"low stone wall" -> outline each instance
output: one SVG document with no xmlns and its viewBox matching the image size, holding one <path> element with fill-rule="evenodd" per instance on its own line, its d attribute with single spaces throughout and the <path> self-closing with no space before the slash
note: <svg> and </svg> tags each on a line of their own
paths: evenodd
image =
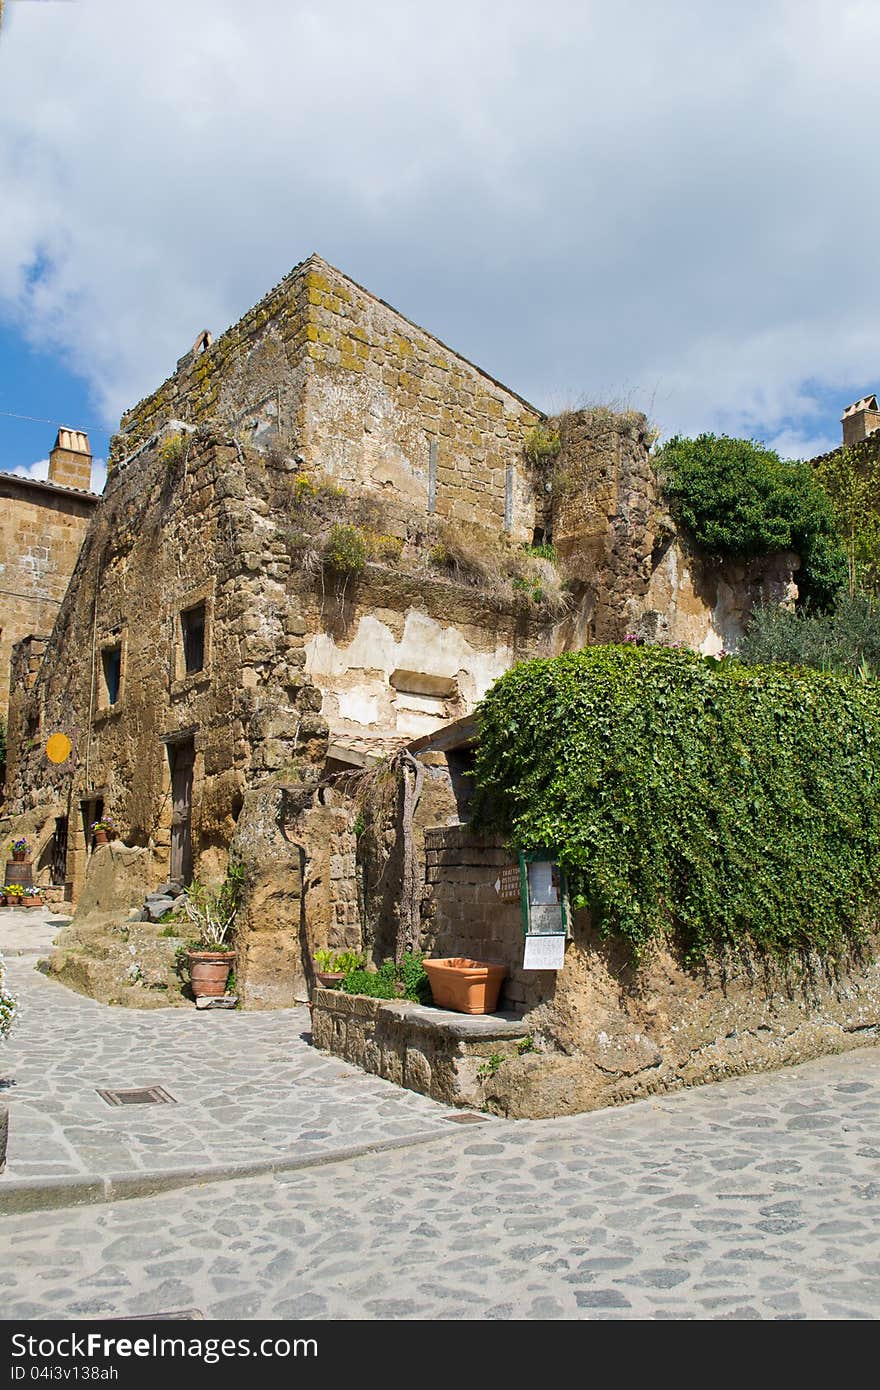
<svg viewBox="0 0 880 1390">
<path fill-rule="evenodd" d="M 485 1083 L 503 1060 L 518 1057 L 520 1041 L 528 1032 L 521 1020 L 509 1014 L 470 1016 L 402 1001 L 390 1001 L 319 988 L 314 991 L 312 1030 L 314 1046 L 406 1088 L 455 1106 L 479 1109 L 485 1104 Z"/>
</svg>

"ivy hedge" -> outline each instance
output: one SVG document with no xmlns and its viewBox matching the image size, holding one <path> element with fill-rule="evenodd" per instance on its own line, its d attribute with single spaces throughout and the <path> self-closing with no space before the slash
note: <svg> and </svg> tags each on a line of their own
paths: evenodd
<svg viewBox="0 0 880 1390">
<path fill-rule="evenodd" d="M 558 657 L 522 663 L 497 681 L 480 706 L 474 814 L 478 826 L 503 832 L 515 848 L 553 848 L 571 878 L 574 906 L 589 906 L 599 930 L 626 938 L 637 954 L 654 941 L 667 937 L 681 945 L 690 962 L 747 944 L 779 955 L 810 948 L 829 956 L 864 937 L 877 909 L 880 856 L 880 682 L 798 668 L 752 667 L 666 647 L 597 646 Z"/>
<path fill-rule="evenodd" d="M 830 499 L 808 463 L 785 461 L 775 451 L 755 441 L 705 433 L 695 438 L 672 437 L 657 453 L 653 461 L 674 517 L 704 550 L 724 557 L 747 558 L 784 550 L 796 551 L 802 563 L 796 576 L 801 602 L 820 609 L 829 606 L 847 582 L 847 559 Z"/>
</svg>

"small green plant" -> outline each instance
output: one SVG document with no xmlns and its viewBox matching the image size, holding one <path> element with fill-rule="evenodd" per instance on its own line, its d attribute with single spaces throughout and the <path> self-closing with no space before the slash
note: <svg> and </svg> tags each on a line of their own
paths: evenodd
<svg viewBox="0 0 880 1390">
<path fill-rule="evenodd" d="M 558 564 L 558 557 L 556 549 L 552 544 L 546 543 L 540 543 L 542 544 L 528 545 L 524 547 L 525 552 L 529 557 L 546 560 L 553 564 Z"/>
<path fill-rule="evenodd" d="M 197 928 L 194 949 L 229 951 L 235 949 L 227 939 L 235 921 L 244 879 L 244 871 L 241 865 L 231 864 L 219 889 L 212 889 L 198 880 L 193 880 L 185 891 L 183 901 L 184 910 L 188 919 Z"/>
<path fill-rule="evenodd" d="M 519 1040 L 516 1045 L 518 1054 L 522 1055 L 536 1051 L 536 1045 L 533 1035 L 529 1034 Z"/>
<path fill-rule="evenodd" d="M 499 1070 L 505 1059 L 503 1055 L 498 1053 L 492 1053 L 489 1058 L 478 1066 L 477 1071 L 477 1075 L 482 1079 L 487 1079 L 493 1077 Z"/>
<path fill-rule="evenodd" d="M 168 925 L 164 926 L 158 935 L 163 938 L 174 938 L 180 935 L 178 928 L 170 922 Z M 163 918 L 160 918 L 160 923 L 164 920 L 167 914 L 163 914 Z"/>
<path fill-rule="evenodd" d="M 345 578 L 352 577 L 362 572 L 365 567 L 368 555 L 368 545 L 366 537 L 358 527 L 345 524 L 337 524 L 332 527 L 323 548 L 323 567 L 333 574 Z"/>
<path fill-rule="evenodd" d="M 302 473 L 295 478 L 292 489 L 292 498 L 293 506 L 297 508 L 303 507 L 314 500 L 318 492 L 318 488 L 308 474 Z"/>
<path fill-rule="evenodd" d="M 366 830 L 367 826 L 366 820 L 363 813 L 359 812 L 355 818 L 352 828 L 356 839 L 360 839 Z"/>
<path fill-rule="evenodd" d="M 323 973 L 348 973 L 362 968 L 365 963 L 365 955 L 350 950 L 342 951 L 336 951 L 328 949 L 320 949 L 314 952 L 314 963 L 317 969 Z"/>
<path fill-rule="evenodd" d="M 188 453 L 189 441 L 182 433 L 173 433 L 166 437 L 159 449 L 159 456 L 163 464 L 170 470 L 186 460 Z"/>
<path fill-rule="evenodd" d="M 449 563 L 449 552 L 444 544 L 439 542 L 430 548 L 428 555 L 428 563 L 433 566 L 439 568 L 445 568 Z"/>
<path fill-rule="evenodd" d="M 533 466 L 540 467 L 545 465 L 557 456 L 561 449 L 561 439 L 559 433 L 546 424 L 537 424 L 526 433 L 523 444 L 524 453 L 527 459 Z"/>
<path fill-rule="evenodd" d="M 389 999 L 404 998 L 429 1005 L 432 1000 L 428 979 L 422 964 L 424 952 L 405 953 L 398 965 L 391 959 L 385 961 L 375 973 L 358 967 L 346 974 L 342 984 L 343 991 L 350 994 L 365 994 L 372 997 Z"/>
</svg>

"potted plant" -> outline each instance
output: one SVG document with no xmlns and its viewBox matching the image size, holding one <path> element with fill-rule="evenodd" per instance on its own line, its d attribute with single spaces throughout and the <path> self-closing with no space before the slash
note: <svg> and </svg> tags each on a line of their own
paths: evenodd
<svg viewBox="0 0 880 1390">
<path fill-rule="evenodd" d="M 104 818 L 96 821 L 91 825 L 91 830 L 94 846 L 108 844 L 110 835 L 115 828 L 111 820 Z"/>
<path fill-rule="evenodd" d="M 24 838 L 20 838 L 14 840 L 9 843 L 8 850 L 11 854 L 14 862 L 25 862 L 28 850 L 28 841 Z"/>
<path fill-rule="evenodd" d="M 7 906 L 19 908 L 23 906 L 25 892 L 25 888 L 19 884 L 7 884 L 4 890 Z"/>
<path fill-rule="evenodd" d="M 183 906 L 190 923 L 197 929 L 197 936 L 188 943 L 185 951 L 193 995 L 197 998 L 209 996 L 223 996 L 226 992 L 228 979 L 235 959 L 234 946 L 229 939 L 238 909 L 238 902 L 243 881 L 243 869 L 238 864 L 230 867 L 222 884 L 215 890 L 194 879 L 184 891 Z"/>
<path fill-rule="evenodd" d="M 40 888 L 36 886 L 25 888 L 23 895 L 22 906 L 32 908 L 42 907 L 45 903 Z"/>
<path fill-rule="evenodd" d="M 314 953 L 313 961 L 317 980 L 324 987 L 335 988 L 341 984 L 347 973 L 363 967 L 366 959 L 363 955 L 353 951 L 336 951 L 321 949 Z"/>
</svg>

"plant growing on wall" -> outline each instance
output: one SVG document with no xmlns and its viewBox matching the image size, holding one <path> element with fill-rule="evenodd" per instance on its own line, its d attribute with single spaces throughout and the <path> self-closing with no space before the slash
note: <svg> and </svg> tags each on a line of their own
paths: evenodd
<svg viewBox="0 0 880 1390">
<path fill-rule="evenodd" d="M 589 906 L 598 929 L 627 939 L 637 953 L 664 937 L 679 941 L 691 960 L 746 943 L 777 953 L 815 949 L 832 956 L 845 943 L 862 940 L 879 906 L 876 867 L 880 838 L 880 685 L 876 680 L 787 668 L 753 667 L 664 647 L 594 647 L 555 658 L 524 663 L 500 678 L 480 706 L 473 813 L 480 825 L 500 829 L 517 848 L 553 848 L 572 881 L 576 905 Z"/>
<path fill-rule="evenodd" d="M 339 524 L 332 527 L 323 548 L 323 565 L 326 570 L 343 579 L 347 579 L 362 572 L 365 567 L 368 556 L 368 540 L 357 526 Z"/>
<path fill-rule="evenodd" d="M 703 434 L 694 439 L 674 436 L 654 456 L 655 467 L 675 521 L 686 529 L 701 548 L 714 555 L 743 559 L 786 550 L 796 551 L 802 564 L 796 576 L 801 602 L 820 607 L 829 607 L 847 579 L 846 557 L 829 500 L 807 463 L 783 461 L 774 450 L 750 440 Z"/>
</svg>

